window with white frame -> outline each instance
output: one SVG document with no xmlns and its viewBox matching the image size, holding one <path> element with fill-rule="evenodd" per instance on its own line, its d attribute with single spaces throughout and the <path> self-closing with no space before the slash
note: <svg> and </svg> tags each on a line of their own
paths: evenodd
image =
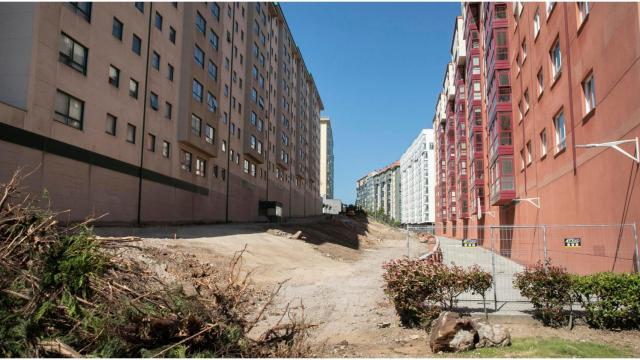
<svg viewBox="0 0 640 360">
<path fill-rule="evenodd" d="M 540 133 L 540 150 L 541 158 L 547 155 L 547 140 L 546 129 L 543 129 Z"/>
<path fill-rule="evenodd" d="M 562 64 L 560 45 L 559 38 L 552 47 L 550 51 L 550 55 L 552 70 L 553 80 L 557 79 L 561 72 Z"/>
<path fill-rule="evenodd" d="M 556 145 L 556 153 L 560 152 L 561 150 L 565 149 L 566 145 L 566 139 L 565 120 L 564 115 L 562 110 L 554 118 L 554 125 Z"/>
<path fill-rule="evenodd" d="M 533 20 L 534 32 L 534 37 L 538 38 L 537 37 L 540 31 L 540 20 L 539 9 L 536 9 Z"/>
<path fill-rule="evenodd" d="M 544 91 L 544 77 L 543 70 L 541 67 L 537 74 L 538 90 L 538 96 L 542 95 L 542 94 Z"/>
<path fill-rule="evenodd" d="M 590 2 L 577 2 L 580 18 L 580 24 L 585 21 L 590 12 L 591 6 Z"/>
<path fill-rule="evenodd" d="M 196 169 L 195 174 L 198 176 L 205 177 L 206 173 L 206 160 L 199 158 L 197 158 L 196 161 Z"/>
<path fill-rule="evenodd" d="M 547 15 L 548 15 L 552 12 L 555 7 L 556 3 L 555 1 L 546 1 L 546 7 Z"/>
<path fill-rule="evenodd" d="M 587 114 L 593 110 L 596 106 L 595 91 L 595 86 L 593 74 L 589 74 L 582 84 L 584 98 L 585 110 L 585 114 Z"/>
</svg>

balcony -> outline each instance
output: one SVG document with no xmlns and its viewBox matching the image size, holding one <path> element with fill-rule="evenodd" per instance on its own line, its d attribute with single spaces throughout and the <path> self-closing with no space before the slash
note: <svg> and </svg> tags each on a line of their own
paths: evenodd
<svg viewBox="0 0 640 360">
<path fill-rule="evenodd" d="M 490 171 L 492 175 L 492 182 L 490 188 L 490 203 L 494 206 L 501 206 L 510 203 L 515 197 L 515 177 L 513 169 L 513 156 L 511 155 L 498 156 L 492 164 Z"/>
<path fill-rule="evenodd" d="M 452 54 L 453 60 L 456 65 L 464 65 L 466 60 L 466 46 L 464 38 L 464 25 L 462 17 L 458 16 L 456 19 L 452 48 Z"/>
</svg>

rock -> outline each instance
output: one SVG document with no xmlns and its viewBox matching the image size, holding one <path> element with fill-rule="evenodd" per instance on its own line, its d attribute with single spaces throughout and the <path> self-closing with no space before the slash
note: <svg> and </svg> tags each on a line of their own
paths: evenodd
<svg viewBox="0 0 640 360">
<path fill-rule="evenodd" d="M 302 231 L 298 231 L 294 234 L 289 236 L 290 239 L 301 239 L 302 235 Z"/>
<path fill-rule="evenodd" d="M 459 330 L 449 344 L 449 347 L 453 349 L 457 352 L 460 351 L 466 351 L 470 350 L 474 348 L 474 340 L 476 333 L 474 330 L 468 331 L 470 330 Z"/>
<path fill-rule="evenodd" d="M 503 326 L 498 324 L 492 325 L 480 320 L 473 320 L 472 324 L 478 335 L 478 340 L 476 344 L 476 348 L 489 347 L 500 347 L 509 346 L 511 343 L 509 330 Z"/>
<path fill-rule="evenodd" d="M 429 344 L 433 353 L 437 353 L 441 351 L 446 352 L 453 352 L 469 350 L 473 348 L 474 340 L 476 332 L 470 319 L 462 319 L 456 312 L 442 312 L 434 322 L 431 331 Z M 461 335 L 457 336 L 460 331 Z"/>
<path fill-rule="evenodd" d="M 382 322 L 377 324 L 378 328 L 389 328 L 391 324 L 390 322 Z"/>
<path fill-rule="evenodd" d="M 420 335 L 412 335 L 408 338 L 411 340 L 418 340 L 420 337 Z"/>
</svg>

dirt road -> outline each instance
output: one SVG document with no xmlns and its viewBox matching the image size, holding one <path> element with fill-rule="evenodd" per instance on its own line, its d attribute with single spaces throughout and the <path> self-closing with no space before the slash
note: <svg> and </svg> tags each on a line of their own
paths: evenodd
<svg viewBox="0 0 640 360">
<path fill-rule="evenodd" d="M 182 253 L 195 256 L 200 262 L 224 267 L 234 254 L 246 247 L 243 257 L 244 269 L 251 272 L 256 288 L 266 290 L 287 279 L 278 296 L 276 307 L 263 316 L 263 327 L 272 324 L 280 318 L 288 304 L 296 312 L 304 311 L 307 321 L 318 325 L 313 334 L 313 342 L 324 347 L 324 356 L 373 357 L 406 357 L 431 356 L 425 331 L 401 328 L 392 306 L 383 293 L 382 264 L 388 260 L 401 257 L 407 253 L 404 233 L 376 223 L 359 223 L 347 218 L 340 217 L 283 225 L 274 230 L 263 224 L 225 225 L 135 228 L 109 228 L 97 229 L 98 234 L 106 236 L 140 236 L 144 246 L 155 248 L 165 257 L 162 261 L 170 263 L 173 254 Z M 629 336 L 583 328 L 572 332 L 564 329 L 552 330 L 544 328 L 529 318 L 520 317 L 499 320 L 512 329 L 512 336 L 554 336 L 571 339 L 577 338 L 601 342 L 610 342 L 631 345 L 639 353 L 640 335 L 633 333 Z M 426 249 L 424 244 L 414 241 L 411 245 L 413 256 Z M 291 239 L 287 235 L 302 231 L 301 239 Z"/>
</svg>

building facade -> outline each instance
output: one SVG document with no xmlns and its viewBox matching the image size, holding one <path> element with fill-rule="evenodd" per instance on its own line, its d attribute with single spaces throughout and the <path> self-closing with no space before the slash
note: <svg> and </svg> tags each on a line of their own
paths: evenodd
<svg viewBox="0 0 640 360">
<path fill-rule="evenodd" d="M 397 221 L 401 221 L 401 200 L 402 196 L 401 189 L 401 180 L 400 161 L 397 161 L 384 168 L 375 171 L 357 181 L 357 194 L 356 205 L 369 212 L 369 213 L 380 212 Z"/>
<path fill-rule="evenodd" d="M 469 3 L 461 5 L 462 30 L 459 19 L 455 19 L 454 41 L 460 31 L 464 34 L 465 59 L 456 56 L 455 41 L 433 122 L 436 136 L 437 178 L 437 223 L 442 234 L 458 238 L 488 238 L 491 225 L 588 224 L 627 224 L 640 222 L 640 181 L 636 142 L 640 134 L 640 103 L 633 97 L 640 89 L 640 3 L 549 2 Z M 464 66 L 466 95 L 466 127 L 459 121 L 450 121 L 450 115 L 456 116 L 458 99 L 463 95 L 450 86 L 450 77 L 459 86 L 456 67 Z M 608 253 L 617 247 L 619 238 L 632 236 L 630 227 L 626 227 L 614 236 L 601 236 L 589 251 Z M 516 257 L 530 252 L 522 242 L 501 239 L 494 244 Z M 611 270 L 594 263 L 580 262 L 563 264 L 578 272 Z M 466 172 L 463 151 L 452 151 L 452 144 L 460 145 L 466 141 Z M 549 251 L 563 251 L 557 240 L 550 239 Z M 466 180 L 470 190 L 466 194 L 460 185 Z M 626 141 L 613 148 L 610 142 Z M 458 162 L 459 167 L 451 168 L 450 161 Z M 467 200 L 469 212 L 465 212 L 463 200 Z"/>
<path fill-rule="evenodd" d="M 433 129 L 423 129 L 400 159 L 401 183 L 401 218 L 403 223 L 408 224 L 431 224 L 435 223 L 435 185 L 436 181 L 435 174 L 435 157 L 434 134 Z"/>
<path fill-rule="evenodd" d="M 320 190 L 320 112 L 324 106 L 278 3 L 6 3 L 0 4 L 0 54 L 0 102 L 0 181 L 4 181 L 19 167 L 35 170 L 26 183 L 35 193 L 47 189 L 54 209 L 68 209 L 67 221 L 106 214 L 100 221 L 109 223 L 202 222 L 262 221 L 261 204 L 266 201 L 281 203 L 284 217 L 300 217 L 322 213 Z"/>
<path fill-rule="evenodd" d="M 321 117 L 320 122 L 321 129 L 320 144 L 320 195 L 326 199 L 334 199 L 334 165 L 333 136 L 330 118 L 328 117 Z"/>
</svg>

